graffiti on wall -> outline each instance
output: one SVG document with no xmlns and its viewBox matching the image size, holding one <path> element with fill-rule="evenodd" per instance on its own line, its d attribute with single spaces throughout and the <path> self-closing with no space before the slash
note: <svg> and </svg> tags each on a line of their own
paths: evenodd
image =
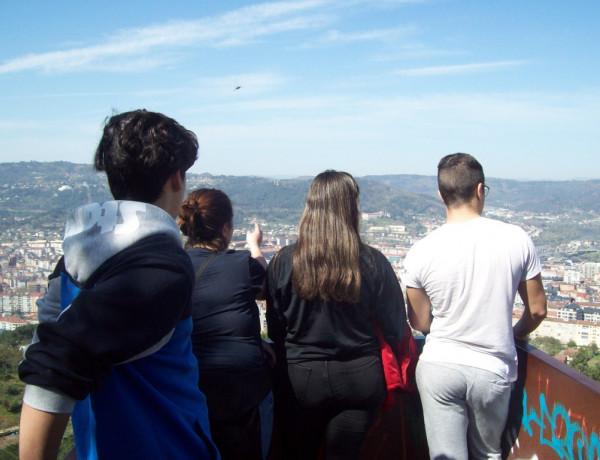
<svg viewBox="0 0 600 460">
<path fill-rule="evenodd" d="M 573 415 L 566 407 L 559 403 L 554 403 L 551 410 L 547 406 L 545 394 L 540 392 L 539 399 L 539 408 L 538 412 L 532 405 L 528 407 L 527 390 L 523 391 L 523 411 L 522 428 L 530 437 L 534 437 L 534 426 L 539 430 L 539 442 L 541 446 L 547 446 L 556 452 L 559 459 L 578 460 L 592 460 L 600 458 L 600 439 L 598 433 L 594 432 L 588 433 L 584 418 Z"/>
</svg>

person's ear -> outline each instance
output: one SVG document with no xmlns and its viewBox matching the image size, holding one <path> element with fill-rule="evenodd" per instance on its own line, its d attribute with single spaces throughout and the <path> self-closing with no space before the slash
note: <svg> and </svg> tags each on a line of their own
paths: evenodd
<svg viewBox="0 0 600 460">
<path fill-rule="evenodd" d="M 439 192 L 439 189 L 437 193 L 439 198 L 442 202 L 442 203 L 446 204 L 445 203 L 440 191 Z"/>
<path fill-rule="evenodd" d="M 230 222 L 225 224 L 224 224 L 222 228 L 222 234 L 226 237 L 231 229 L 232 224 Z"/>
<path fill-rule="evenodd" d="M 476 188 L 476 196 L 478 200 L 482 200 L 483 199 L 485 194 L 484 191 L 484 187 L 483 183 L 478 183 L 477 187 Z"/>
</svg>

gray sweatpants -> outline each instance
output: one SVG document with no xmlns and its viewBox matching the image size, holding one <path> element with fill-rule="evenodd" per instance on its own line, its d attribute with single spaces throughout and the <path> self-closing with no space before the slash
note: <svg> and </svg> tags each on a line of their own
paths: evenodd
<svg viewBox="0 0 600 460">
<path fill-rule="evenodd" d="M 417 383 L 423 407 L 427 440 L 431 459 L 443 459 L 468 460 L 470 451 L 472 459 L 501 459 L 501 436 L 506 423 L 511 389 L 511 385 L 507 380 L 492 372 L 473 367 L 449 363 L 434 363 L 419 361 L 416 372 Z"/>
</svg>

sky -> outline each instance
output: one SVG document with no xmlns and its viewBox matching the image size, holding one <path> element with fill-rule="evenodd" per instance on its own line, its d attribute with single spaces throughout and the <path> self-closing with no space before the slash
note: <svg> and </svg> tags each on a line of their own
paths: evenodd
<svg viewBox="0 0 600 460">
<path fill-rule="evenodd" d="M 164 113 L 196 133 L 200 144 L 198 160 L 190 172 L 220 175 L 313 176 L 326 169 L 344 170 L 356 176 L 392 174 L 435 175 L 438 160 L 448 153 L 467 152 L 480 159 L 487 177 L 526 180 L 600 179 L 600 26 L 600 3 L 595 0 L 570 1 L 524 0 L 307 0 L 272 2 L 191 0 L 102 2 L 83 0 L 54 2 L 0 0 L 0 162 L 27 161 L 65 161 L 90 164 L 107 115 L 141 108 Z"/>
</svg>

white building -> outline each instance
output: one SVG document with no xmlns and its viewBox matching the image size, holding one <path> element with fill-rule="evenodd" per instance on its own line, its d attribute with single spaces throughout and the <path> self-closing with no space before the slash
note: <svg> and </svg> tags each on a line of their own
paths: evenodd
<svg viewBox="0 0 600 460">
<path fill-rule="evenodd" d="M 565 283 L 570 284 L 579 284 L 580 280 L 581 280 L 582 276 L 581 272 L 577 270 L 565 270 L 563 279 Z"/>
<path fill-rule="evenodd" d="M 589 307 L 583 309 L 584 315 L 584 321 L 586 321 L 600 323 L 600 308 L 589 308 Z"/>
<path fill-rule="evenodd" d="M 389 231 L 392 233 L 406 233 L 406 227 L 403 225 L 389 225 Z"/>
<path fill-rule="evenodd" d="M 546 318 L 537 329 L 530 334 L 530 338 L 543 337 L 553 337 L 566 345 L 571 339 L 579 346 L 587 346 L 593 343 L 600 346 L 600 324 L 586 321 L 567 321 L 560 319 L 550 318 Z M 513 324 L 517 322 L 518 318 L 513 318 Z"/>
<path fill-rule="evenodd" d="M 582 270 L 583 278 L 586 280 L 595 280 L 598 274 L 599 276 L 600 272 L 600 263 L 597 263 L 589 262 L 582 265 Z"/>
<path fill-rule="evenodd" d="M 27 315 L 37 313 L 37 306 L 36 301 L 44 294 L 40 293 L 33 293 L 29 294 L 24 294 L 20 295 L 12 294 L 0 294 L 0 315 L 7 317 L 17 314 Z"/>
<path fill-rule="evenodd" d="M 557 318 L 562 319 L 569 321 L 576 320 L 583 320 L 584 318 L 583 310 L 580 306 L 575 303 L 570 303 L 561 308 L 557 310 Z"/>
<path fill-rule="evenodd" d="M 5 330 L 12 331 L 19 327 L 29 324 L 27 321 L 19 318 L 11 317 L 5 318 L 0 318 L 0 330 Z"/>
</svg>

